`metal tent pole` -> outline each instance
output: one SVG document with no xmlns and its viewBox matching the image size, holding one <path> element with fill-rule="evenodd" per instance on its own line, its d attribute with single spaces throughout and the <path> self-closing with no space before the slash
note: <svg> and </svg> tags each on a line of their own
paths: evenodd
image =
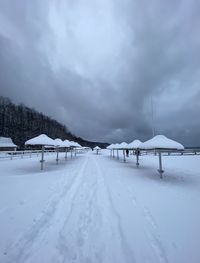
<svg viewBox="0 0 200 263">
<path fill-rule="evenodd" d="M 65 160 L 67 160 L 67 147 L 66 149 L 65 156 Z"/>
<path fill-rule="evenodd" d="M 125 150 L 123 150 L 124 160 L 125 163 L 126 161 L 125 154 Z"/>
<path fill-rule="evenodd" d="M 56 162 L 58 165 L 59 157 L 59 152 L 57 147 L 56 151 L 57 151 Z"/>
<path fill-rule="evenodd" d="M 162 168 L 162 154 L 159 150 L 159 167 L 158 171 L 160 175 L 161 180 L 163 177 L 164 170 Z"/>
<path fill-rule="evenodd" d="M 136 151 L 136 161 L 137 169 L 139 166 L 139 153 L 137 149 Z"/>
<path fill-rule="evenodd" d="M 41 161 L 40 159 L 41 166 L 41 170 L 43 170 L 44 158 L 44 146 L 42 146 Z"/>
</svg>

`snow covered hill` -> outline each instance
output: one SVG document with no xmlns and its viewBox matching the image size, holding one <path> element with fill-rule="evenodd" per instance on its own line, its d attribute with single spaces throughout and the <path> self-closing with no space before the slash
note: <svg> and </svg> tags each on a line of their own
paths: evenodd
<svg viewBox="0 0 200 263">
<path fill-rule="evenodd" d="M 54 155 L 49 155 L 46 160 L 46 166 L 43 172 L 39 171 L 39 157 L 13 160 L 0 160 L 0 262 L 30 263 L 51 262 L 55 263 L 66 262 L 94 263 L 98 262 L 109 263 L 117 262 L 122 263 L 128 262 L 173 263 L 200 263 L 200 237 L 199 233 L 200 225 L 200 156 L 167 156 L 163 158 L 163 162 L 165 170 L 164 179 L 160 179 L 156 171 L 158 163 L 157 156 L 141 156 L 141 167 L 137 170 L 134 157 L 130 156 L 126 163 L 109 157 L 109 151 L 103 151 L 99 156 L 91 152 L 68 161 L 61 160 L 57 166 Z"/>
</svg>

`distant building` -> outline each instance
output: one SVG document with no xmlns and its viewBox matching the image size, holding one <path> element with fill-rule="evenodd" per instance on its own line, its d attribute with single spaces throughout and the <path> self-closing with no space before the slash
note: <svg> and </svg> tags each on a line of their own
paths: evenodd
<svg viewBox="0 0 200 263">
<path fill-rule="evenodd" d="M 17 149 L 17 145 L 14 144 L 11 138 L 5 137 L 0 137 L 0 151 L 15 151 Z"/>
</svg>

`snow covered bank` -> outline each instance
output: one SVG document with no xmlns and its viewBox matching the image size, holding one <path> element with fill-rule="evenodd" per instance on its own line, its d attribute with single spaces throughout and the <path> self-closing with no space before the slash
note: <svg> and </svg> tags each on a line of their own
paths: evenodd
<svg viewBox="0 0 200 263">
<path fill-rule="evenodd" d="M 141 156 L 141 168 L 136 168 L 134 156 L 130 156 L 125 163 L 109 157 L 109 151 L 102 151 L 101 155 L 90 153 L 65 162 L 64 157 L 57 166 L 55 162 L 55 156 L 48 156 L 48 168 L 40 173 L 38 165 L 38 158 L 0 161 L 1 170 L 0 177 L 0 262 L 56 262 L 148 262 L 177 262 L 191 262 L 196 263 L 200 261 L 200 253 L 199 249 L 200 239 L 199 231 L 200 227 L 200 156 L 167 156 L 162 159 L 166 169 L 166 174 L 161 181 L 156 173 L 157 161 L 157 156 Z"/>
</svg>

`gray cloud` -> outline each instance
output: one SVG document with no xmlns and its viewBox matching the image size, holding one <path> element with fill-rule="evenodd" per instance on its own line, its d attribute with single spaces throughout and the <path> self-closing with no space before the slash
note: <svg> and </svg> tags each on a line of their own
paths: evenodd
<svg viewBox="0 0 200 263">
<path fill-rule="evenodd" d="M 21 1 L 1 0 L 0 7 L 0 94 L 9 97 L 17 103 L 22 102 L 41 111 L 68 126 L 71 131 L 87 139 L 113 142 L 122 141 L 130 141 L 137 138 L 143 140 L 149 139 L 152 135 L 151 106 L 151 96 L 153 99 L 155 128 L 157 133 L 162 133 L 187 145 L 200 145 L 200 123 L 199 119 L 200 109 L 200 39 L 199 18 L 200 6 L 199 1 L 195 0 L 172 1 L 164 2 L 157 0 L 152 1 L 112 0 L 81 0 L 73 1 L 67 0 Z"/>
</svg>

